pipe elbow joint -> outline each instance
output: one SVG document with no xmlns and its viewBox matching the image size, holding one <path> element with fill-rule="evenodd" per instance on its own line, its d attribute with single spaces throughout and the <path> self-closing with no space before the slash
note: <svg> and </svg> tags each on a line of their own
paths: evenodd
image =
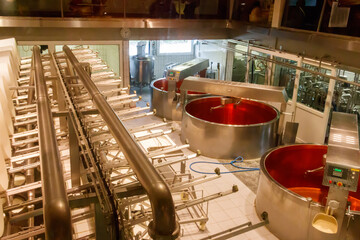
<svg viewBox="0 0 360 240">
<path fill-rule="evenodd" d="M 64 240 L 72 240 L 72 235 L 71 216 L 69 207 L 68 202 L 61 199 L 54 199 L 49 202 L 46 202 L 44 207 L 45 229 L 46 235 L 46 239 L 53 240 L 61 239 Z"/>
<path fill-rule="evenodd" d="M 155 228 L 154 221 L 151 221 L 148 226 L 148 233 L 151 238 L 155 240 L 173 240 L 178 239 L 178 238 L 180 235 L 180 225 L 178 221 L 175 221 L 175 229 L 167 234 L 164 235 L 162 234 L 157 233 Z"/>
<path fill-rule="evenodd" d="M 180 230 L 180 226 L 176 219 L 175 209 L 174 204 L 171 193 L 168 187 L 165 182 L 157 182 L 153 187 L 151 192 L 149 193 L 149 197 L 152 207 L 153 215 L 153 219 L 148 226 L 149 234 L 153 239 L 175 239 L 179 236 Z"/>
</svg>

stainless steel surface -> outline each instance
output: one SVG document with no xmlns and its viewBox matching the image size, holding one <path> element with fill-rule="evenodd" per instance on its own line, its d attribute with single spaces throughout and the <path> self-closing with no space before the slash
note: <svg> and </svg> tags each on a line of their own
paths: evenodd
<svg viewBox="0 0 360 240">
<path fill-rule="evenodd" d="M 46 239 L 72 239 L 72 235 L 71 216 L 67 196 L 65 189 L 64 180 L 60 158 L 51 110 L 49 103 L 48 94 L 44 76 L 39 47 L 33 46 L 35 70 L 35 81 L 37 102 L 39 135 L 40 155 L 41 166 L 42 172 L 41 176 L 42 182 L 42 191 L 44 200 L 43 202 L 45 227 Z"/>
<path fill-rule="evenodd" d="M 179 64 L 173 67 L 167 71 L 167 79 L 168 81 L 173 80 L 178 81 L 183 79 L 189 76 L 191 76 L 203 70 L 208 68 L 209 64 L 209 59 L 196 58 L 194 59 L 189 61 L 181 64 Z"/>
<path fill-rule="evenodd" d="M 279 147 L 268 151 L 262 158 L 260 164 L 260 175 L 258 188 L 255 203 L 256 211 L 259 216 L 264 211 L 268 212 L 270 224 L 268 226 L 269 230 L 280 239 L 293 239 L 300 240 L 304 239 L 315 240 L 331 240 L 340 239 L 336 235 L 322 233 L 311 226 L 312 220 L 317 213 L 324 212 L 328 188 L 321 185 L 322 179 L 323 171 L 318 171 L 311 173 L 304 173 L 309 169 L 314 169 L 323 165 L 323 156 L 327 150 L 327 146 L 320 145 L 299 144 Z M 346 235 L 348 239 L 357 239 L 356 236 L 359 236 L 359 230 L 354 219 L 346 217 L 345 222 L 349 223 Z M 349 200 L 353 203 L 352 208 L 358 209 L 359 193 L 351 193 Z"/>
<path fill-rule="evenodd" d="M 323 180 L 323 185 L 334 187 L 334 188 L 356 192 L 359 178 L 360 163 L 359 140 L 358 136 L 357 115 L 337 112 L 333 112 L 330 130 L 328 148 L 326 156 L 325 172 Z M 341 171 L 339 176 L 333 176 L 332 169 L 337 168 Z M 329 184 L 330 180 L 334 182 L 341 182 L 344 184 L 339 187 L 333 184 Z"/>
<path fill-rule="evenodd" d="M 215 20 L 211 19 L 207 20 L 192 19 L 153 19 L 133 18 L 129 19 L 109 18 L 49 18 L 27 17 L 6 17 L 2 16 L 0 19 L 0 36 L 6 37 L 10 36 L 14 37 L 19 41 L 50 41 L 105 41 L 162 39 L 166 40 L 175 39 L 226 39 L 234 37 L 240 32 L 246 32 L 247 24 L 241 23 L 237 25 L 236 33 L 231 33 L 232 26 L 228 20 Z M 131 36 L 124 37 L 121 33 L 120 28 L 126 28 L 131 30 Z M 24 26 L 28 29 L 27 33 L 21 30 Z M 207 29 L 213 29 L 211 32 Z"/>
<path fill-rule="evenodd" d="M 221 97 L 210 97 L 192 100 L 185 106 L 182 120 L 181 135 L 181 140 L 189 142 L 191 150 L 195 151 L 199 150 L 205 156 L 216 158 L 234 158 L 241 156 L 247 159 L 258 158 L 269 149 L 276 146 L 276 136 L 280 114 L 276 109 L 269 105 L 251 100 L 244 99 L 243 101 L 247 101 L 251 103 L 255 103 L 272 110 L 275 116 L 270 120 L 265 122 L 253 124 L 238 124 L 230 123 L 228 124 L 213 122 L 196 117 L 186 109 L 192 104 L 198 102 L 198 108 L 207 108 L 207 106 L 201 106 L 201 103 L 207 101 L 211 101 L 219 99 Z M 240 114 L 246 117 L 247 111 L 243 110 Z M 230 116 L 234 114 L 233 112 L 224 114 Z"/>
<path fill-rule="evenodd" d="M 144 85 L 149 85 L 154 78 L 154 58 L 150 56 L 138 56 L 140 57 L 135 57 L 135 85 L 146 86 Z"/>
<path fill-rule="evenodd" d="M 182 107 L 179 106 L 180 100 L 180 93 L 176 93 L 176 97 L 175 100 L 169 98 L 169 95 L 167 90 L 159 88 L 156 86 L 156 82 L 161 81 L 166 81 L 166 79 L 157 79 L 151 83 L 151 110 L 156 110 L 156 116 L 163 117 L 167 119 L 174 120 L 181 120 L 182 114 Z M 206 94 L 196 93 L 192 93 L 187 95 L 187 100 L 190 100 L 195 99 L 201 97 L 207 96 Z"/>
<path fill-rule="evenodd" d="M 81 182 L 80 181 L 80 177 L 81 161 L 80 156 L 79 143 L 76 130 L 71 120 L 69 118 L 68 120 L 68 128 L 69 140 L 70 162 L 71 168 L 70 166 L 71 172 L 71 179 L 72 187 L 75 187 L 80 186 Z"/>
<path fill-rule="evenodd" d="M 320 238 L 314 238 L 312 232 L 311 222 L 315 214 L 322 211 L 322 206 L 308 198 L 301 196 L 296 193 L 291 191 L 273 179 L 272 175 L 268 172 L 266 160 L 271 153 L 279 149 L 279 151 L 291 151 L 291 146 L 287 147 L 279 147 L 269 151 L 261 157 L 260 168 L 260 175 L 257 193 L 255 203 L 256 211 L 259 216 L 265 211 L 268 213 L 270 222 L 268 227 L 271 232 L 281 240 L 285 240 L 322 239 L 327 239 L 331 240 L 337 238 L 333 238 L 329 235 L 317 236 Z M 273 175 L 277 173 L 272 173 Z"/>
<path fill-rule="evenodd" d="M 156 109 L 156 115 L 160 117 L 164 117 L 171 120 L 181 120 L 182 113 L 182 109 L 179 104 L 180 97 L 180 93 L 179 89 L 182 83 L 183 79 L 187 77 L 195 74 L 201 71 L 206 69 L 209 65 L 209 59 L 196 58 L 189 61 L 175 66 L 168 70 L 167 71 L 166 79 L 158 79 L 152 82 L 151 85 L 152 90 L 151 93 L 151 105 L 152 109 Z M 197 93 L 190 93 L 187 100 L 197 98 L 205 95 Z"/>
<path fill-rule="evenodd" d="M 295 144 L 296 140 L 297 130 L 298 132 L 299 123 L 291 122 L 286 122 L 285 128 L 284 131 L 283 140 L 282 138 L 282 143 L 286 145 L 289 144 Z"/>
<path fill-rule="evenodd" d="M 188 77 L 184 79 L 184 80 L 180 88 L 182 94 L 189 90 L 194 91 L 207 93 L 221 96 L 240 97 L 245 98 L 256 99 L 262 101 L 285 103 L 287 102 L 288 98 L 286 93 L 284 87 L 267 86 L 262 85 L 245 83 L 237 82 L 232 82 L 195 77 Z"/>
<path fill-rule="evenodd" d="M 332 209 L 330 215 L 334 216 L 338 225 L 336 235 L 338 239 L 346 239 L 346 233 L 347 223 L 344 219 L 348 204 L 348 199 L 349 191 L 356 192 L 358 188 L 360 165 L 359 145 L 358 136 L 358 125 L 357 115 L 337 112 L 333 112 L 329 136 L 328 150 L 326 156 L 326 161 L 324 171 L 322 184 L 329 187 L 329 190 L 326 203 L 326 207 L 329 209 L 334 202 L 338 205 L 336 209 Z"/>
<path fill-rule="evenodd" d="M 96 105 L 99 111 L 111 132 L 121 148 L 129 164 L 136 174 L 138 178 L 148 195 L 152 206 L 153 220 L 149 225 L 149 235 L 156 239 L 163 237 L 177 237 L 180 231 L 180 227 L 175 218 L 175 210 L 173 200 L 169 188 L 143 152 L 138 146 L 133 138 L 126 129 L 123 124 L 114 111 L 106 101 L 93 82 L 88 74 L 84 70 L 70 49 L 65 45 L 63 49 L 76 71 L 80 79 L 83 83 Z"/>
<path fill-rule="evenodd" d="M 0 23 L 2 27 L 41 27 L 64 28 L 117 28 L 115 29 L 124 28 L 198 28 L 205 27 L 210 25 L 214 28 L 227 28 L 232 25 L 227 24 L 228 20 L 209 20 L 189 19 L 180 21 L 177 19 L 147 19 L 137 18 L 133 19 L 125 18 L 110 18 L 112 19 L 104 18 L 51 18 L 29 17 L 8 17 L 2 16 L 0 19 Z"/>
</svg>

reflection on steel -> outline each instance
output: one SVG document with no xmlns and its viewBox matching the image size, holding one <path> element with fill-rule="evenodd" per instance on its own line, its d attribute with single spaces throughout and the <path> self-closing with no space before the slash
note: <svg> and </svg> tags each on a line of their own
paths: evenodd
<svg viewBox="0 0 360 240">
<path fill-rule="evenodd" d="M 334 216 L 339 227 L 335 235 L 340 239 L 346 232 L 347 220 L 345 216 L 349 201 L 355 203 L 349 199 L 348 200 L 349 192 L 356 192 L 358 188 L 360 163 L 358 129 L 358 122 L 357 115 L 337 112 L 333 112 L 332 116 L 329 136 L 328 149 L 326 156 L 326 160 L 322 184 L 329 187 L 326 203 L 326 208 L 331 208 L 331 206 L 334 202 L 338 204 L 337 208 L 333 210 L 334 212 L 333 216 Z M 334 174 L 333 171 L 338 168 L 342 172 L 340 176 Z"/>
<path fill-rule="evenodd" d="M 195 29 L 210 28 L 216 28 L 220 29 L 229 27 L 226 26 L 231 26 L 227 20 L 208 20 L 191 19 L 178 21 L 178 19 L 144 19 L 140 18 L 134 19 L 127 19 L 111 18 L 111 20 L 108 18 L 99 19 L 101 18 L 57 18 L 53 17 L 49 18 L 27 17 L 7 17 L 1 16 L 0 19 L 1 26 L 6 27 L 33 27 L 40 28 L 38 27 L 55 28 L 98 28 L 102 29 L 107 28 L 161 28 L 191 28 Z"/>
<path fill-rule="evenodd" d="M 43 203 L 44 209 L 44 215 L 46 238 L 49 239 L 72 239 L 72 231 L 70 210 L 65 189 L 64 181 L 56 137 L 47 91 L 46 83 L 45 82 L 39 47 L 35 46 L 33 49 L 34 55 L 36 91 L 37 101 L 39 137 L 41 168 L 42 172 L 41 176 L 42 180 L 42 190 L 44 199 Z"/>
<path fill-rule="evenodd" d="M 171 237 L 175 238 L 179 235 L 180 227 L 175 218 L 175 210 L 173 201 L 170 190 L 148 159 L 144 153 L 138 146 L 124 126 L 119 118 L 100 92 L 89 76 L 81 66 L 81 65 L 68 46 L 64 46 L 63 49 L 65 53 L 91 97 L 111 132 L 118 143 L 130 165 L 136 174 L 140 182 L 148 194 L 152 206 L 153 220 L 149 225 L 149 235 L 156 239 L 163 237 Z"/>
<path fill-rule="evenodd" d="M 204 78 L 194 77 L 187 77 L 183 82 L 180 88 L 181 92 L 185 94 L 188 90 L 199 92 L 203 92 L 216 95 L 220 95 L 234 97 L 238 97 L 254 99 L 265 101 L 273 102 L 286 103 L 288 99 L 285 89 L 282 87 L 268 86 L 238 82 L 222 81 Z"/>
<path fill-rule="evenodd" d="M 273 107 L 263 103 L 246 99 L 236 99 L 220 97 L 209 97 L 194 100 L 185 105 L 181 130 L 181 137 L 183 141 L 188 140 L 191 148 L 194 151 L 200 150 L 203 155 L 216 158 L 234 158 L 241 156 L 248 159 L 260 157 L 265 151 L 276 146 L 276 136 L 280 113 Z"/>
<path fill-rule="evenodd" d="M 181 107 L 177 106 L 177 101 L 174 102 L 173 99 L 169 99 L 168 88 L 168 82 L 165 78 L 161 78 L 154 81 L 150 85 L 152 89 L 151 92 L 151 108 L 156 110 L 156 115 L 162 117 L 169 119 L 176 120 L 181 120 L 182 112 Z M 190 100 L 201 97 L 206 96 L 206 94 L 195 92 L 188 92 L 187 96 L 187 100 Z M 176 100 L 180 100 L 180 87 L 183 81 L 178 81 L 176 84 Z"/>
<path fill-rule="evenodd" d="M 209 65 L 209 59 L 196 58 L 186 62 L 175 66 L 167 70 L 166 79 L 159 79 L 151 83 L 152 93 L 152 108 L 157 109 L 157 116 L 164 117 L 168 119 L 175 120 L 181 120 L 182 109 L 179 107 L 178 103 L 180 99 L 180 87 L 184 78 L 191 76 L 195 74 L 204 74 L 206 70 Z M 191 92 L 188 97 L 193 98 L 201 97 L 201 93 Z"/>
<path fill-rule="evenodd" d="M 324 171 L 322 170 L 311 172 L 306 171 L 323 167 L 323 157 L 327 150 L 327 146 L 323 145 L 300 144 L 276 148 L 270 151 L 263 156 L 260 163 L 260 176 L 255 205 L 258 216 L 264 211 L 268 212 L 270 221 L 268 227 L 279 239 L 319 239 L 333 240 L 339 238 L 328 234 L 321 233 L 310 225 L 315 215 L 320 212 L 324 212 L 324 207 L 326 203 L 329 188 L 322 185 L 323 175 Z M 345 216 L 345 222 L 349 224 L 347 235 L 352 239 L 360 239 L 360 231 L 358 227 L 359 215 L 354 216 Z M 353 211 L 360 211 L 360 189 L 358 188 L 357 192 L 350 192 L 347 200 L 351 202 L 350 209 Z"/>
</svg>

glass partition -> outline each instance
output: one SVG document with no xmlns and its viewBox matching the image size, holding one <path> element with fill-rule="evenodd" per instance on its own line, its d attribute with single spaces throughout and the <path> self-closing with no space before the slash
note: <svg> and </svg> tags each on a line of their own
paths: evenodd
<svg viewBox="0 0 360 240">
<path fill-rule="evenodd" d="M 301 29 L 317 31 L 318 22 L 320 18 L 322 6 L 324 0 L 316 1 L 318 0 L 286 0 L 282 21 L 282 26 Z"/>
<path fill-rule="evenodd" d="M 245 82 L 246 69 L 247 63 L 247 56 L 238 52 L 235 52 L 234 56 L 233 69 L 232 77 L 232 81 L 241 82 Z M 236 49 L 246 53 L 248 50 L 248 45 L 238 44 L 235 46 Z"/>
<path fill-rule="evenodd" d="M 119 76 L 120 72 L 120 58 L 119 54 L 120 54 L 118 45 L 68 45 L 71 49 L 78 48 L 90 48 L 96 51 L 101 59 L 106 63 L 109 69 L 113 71 L 116 75 L 117 76 Z M 56 45 L 55 47 L 55 51 L 62 51 L 62 49 L 63 45 Z"/>
<path fill-rule="evenodd" d="M 249 63 L 249 83 L 261 84 L 263 85 L 267 82 L 268 64 L 271 64 L 266 60 L 262 58 L 264 58 L 270 59 L 270 55 L 255 51 L 251 51 L 252 57 Z M 260 56 L 261 58 L 257 58 L 256 56 Z"/>
<path fill-rule="evenodd" d="M 325 103 L 327 95 L 329 84 L 329 78 L 317 75 L 307 72 L 302 71 L 300 75 L 299 87 L 298 92 L 297 101 L 319 111 L 323 112 L 325 107 Z M 305 68 L 323 73 L 327 75 L 331 75 L 331 71 L 327 69 L 317 67 L 313 65 L 307 64 L 303 64 L 304 69 Z"/>
<path fill-rule="evenodd" d="M 338 82 L 335 85 L 335 89 L 332 101 L 332 107 L 334 111 L 338 111 L 343 112 L 360 114 L 360 87 L 355 86 L 348 83 Z M 359 73 L 343 70 L 337 70 L 337 76 L 351 82 L 359 83 L 360 79 L 360 74 Z"/>
<path fill-rule="evenodd" d="M 274 86 L 284 86 L 286 91 L 289 98 L 290 100 L 293 96 L 293 93 L 296 74 L 296 70 L 297 69 L 286 66 L 279 64 L 275 64 L 275 65 L 272 84 Z M 295 61 L 279 57 L 274 57 L 275 60 L 281 62 L 286 63 L 292 65 L 296 67 L 297 66 L 297 62 Z"/>
<path fill-rule="evenodd" d="M 229 19 L 229 10 L 230 0 L 145 0 L 139 1 L 117 0 L 68 0 L 38 1 L 16 0 L 4 0 L 0 2 L 0 16 L 22 16 L 45 17 L 98 17 L 135 18 L 163 18 L 168 19 L 172 18 L 195 19 Z"/>
<path fill-rule="evenodd" d="M 0 16 L 21 16 L 44 17 L 61 17 L 61 6 L 62 0 L 42 1 L 16 0 L 2 0 L 0 3 Z"/>
</svg>

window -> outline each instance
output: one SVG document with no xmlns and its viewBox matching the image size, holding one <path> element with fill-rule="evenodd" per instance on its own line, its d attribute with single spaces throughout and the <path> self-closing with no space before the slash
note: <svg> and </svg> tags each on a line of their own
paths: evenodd
<svg viewBox="0 0 360 240">
<path fill-rule="evenodd" d="M 193 47 L 192 40 L 160 40 L 159 43 L 159 54 L 191 54 L 193 51 Z"/>
<path fill-rule="evenodd" d="M 327 95 L 329 82 L 329 78 L 317 75 L 307 72 L 302 71 L 300 75 L 300 80 L 299 85 L 297 102 L 299 102 L 319 111 L 323 112 L 325 107 L 325 103 Z M 321 68 L 311 65 L 307 64 L 303 64 L 303 67 L 311 70 L 318 71 L 327 75 L 331 75 L 331 71 L 327 69 Z"/>
<path fill-rule="evenodd" d="M 280 64 L 276 64 L 275 67 L 274 72 L 273 85 L 276 86 L 284 86 L 288 96 L 291 99 L 293 97 L 293 93 L 296 74 L 296 69 L 294 68 L 290 68 L 286 66 Z M 297 62 L 295 61 L 279 57 L 275 57 L 275 60 L 281 62 L 296 66 Z"/>
<path fill-rule="evenodd" d="M 267 75 L 269 69 L 268 68 L 268 61 L 265 59 L 270 59 L 270 55 L 261 52 L 253 51 L 251 53 L 253 56 L 250 61 L 249 70 L 249 83 L 261 84 L 262 85 L 266 84 L 268 82 Z M 257 56 L 261 57 L 259 58 L 255 57 Z"/>
<path fill-rule="evenodd" d="M 139 48 L 139 52 L 142 47 L 145 52 L 144 53 L 145 55 L 149 54 L 149 41 L 129 41 L 129 56 L 134 56 L 138 54 L 138 50 Z"/>
</svg>

